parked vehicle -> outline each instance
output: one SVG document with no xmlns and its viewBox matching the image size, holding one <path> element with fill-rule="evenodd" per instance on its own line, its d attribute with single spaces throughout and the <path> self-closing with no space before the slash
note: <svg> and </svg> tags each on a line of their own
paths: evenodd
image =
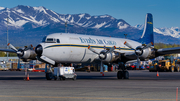
<svg viewBox="0 0 180 101">
<path fill-rule="evenodd" d="M 158 65 L 158 61 L 156 60 L 152 61 L 152 62 L 149 66 L 149 72 L 156 71 L 160 70 L 159 69 Z"/>
</svg>

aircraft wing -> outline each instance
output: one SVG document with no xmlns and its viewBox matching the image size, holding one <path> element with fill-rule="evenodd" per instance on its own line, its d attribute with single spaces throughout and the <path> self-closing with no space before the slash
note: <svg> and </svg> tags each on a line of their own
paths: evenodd
<svg viewBox="0 0 180 101">
<path fill-rule="evenodd" d="M 136 52 L 127 52 L 126 54 L 125 52 L 123 56 L 128 60 L 132 60 L 137 59 L 137 57 L 135 53 Z"/>
<path fill-rule="evenodd" d="M 171 54 L 180 53 L 180 47 L 176 47 L 172 48 L 168 48 L 158 49 L 156 52 L 157 57 L 158 56 L 167 54 Z"/>
<path fill-rule="evenodd" d="M 16 51 L 11 49 L 0 49 L 0 51 L 7 52 L 17 53 L 16 52 Z"/>
<path fill-rule="evenodd" d="M 180 47 L 175 47 L 173 48 L 168 48 L 156 49 L 158 50 L 154 49 L 156 50 L 152 53 L 150 54 L 153 56 L 156 56 L 154 57 L 153 58 L 164 55 L 169 54 L 175 54 L 180 53 Z M 126 52 L 125 54 L 124 52 L 121 58 L 125 61 L 136 60 L 137 58 L 137 54 L 136 56 L 135 52 Z M 144 51 L 144 54 L 146 54 L 146 51 Z M 154 55 L 153 54 L 154 52 Z M 141 57 L 140 58 L 141 60 Z"/>
</svg>

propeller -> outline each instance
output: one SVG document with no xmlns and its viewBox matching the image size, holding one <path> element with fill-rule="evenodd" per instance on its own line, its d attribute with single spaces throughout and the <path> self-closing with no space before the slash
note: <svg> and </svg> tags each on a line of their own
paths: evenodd
<svg viewBox="0 0 180 101">
<path fill-rule="evenodd" d="M 100 72 L 101 73 L 103 73 L 103 62 L 102 61 L 106 59 L 107 56 L 105 56 L 109 53 L 113 52 L 116 48 L 116 46 L 114 46 L 108 50 L 104 51 L 106 50 L 104 50 L 99 53 L 95 51 L 97 50 L 93 49 L 89 44 L 88 48 L 89 50 L 96 54 L 98 54 L 99 57 L 101 61 Z"/>
<path fill-rule="evenodd" d="M 136 68 L 139 68 L 140 61 L 139 58 L 143 53 L 143 50 L 148 48 L 152 46 L 153 44 L 153 42 L 150 42 L 149 44 L 136 47 L 137 48 L 134 48 L 126 41 L 125 40 L 124 45 L 125 45 L 130 48 L 136 51 L 135 52 L 135 53 L 137 57 L 137 63 Z"/>
<path fill-rule="evenodd" d="M 23 58 L 25 50 L 26 51 L 32 49 L 33 46 L 32 45 L 26 46 L 23 48 L 16 49 L 12 44 L 8 43 L 8 45 L 6 46 L 8 46 L 13 50 L 14 50 L 19 58 Z M 25 58 L 25 60 L 26 60 L 26 59 Z"/>
</svg>

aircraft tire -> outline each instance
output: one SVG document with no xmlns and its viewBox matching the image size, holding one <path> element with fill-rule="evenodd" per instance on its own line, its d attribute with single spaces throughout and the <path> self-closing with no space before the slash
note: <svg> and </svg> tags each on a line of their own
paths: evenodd
<svg viewBox="0 0 180 101">
<path fill-rule="evenodd" d="M 54 80 L 57 80 L 57 76 L 56 77 L 55 75 Z"/>
<path fill-rule="evenodd" d="M 63 79 L 60 75 L 59 80 L 63 80 Z"/>
<path fill-rule="evenodd" d="M 53 74 L 51 73 L 46 73 L 46 79 L 48 80 L 52 80 L 53 76 Z"/>
<path fill-rule="evenodd" d="M 179 72 L 180 71 L 180 67 L 178 67 L 180 66 L 176 67 L 176 71 Z"/>
<path fill-rule="evenodd" d="M 117 77 L 118 79 L 122 79 L 123 75 L 123 72 L 122 71 L 118 71 L 117 73 Z"/>
<path fill-rule="evenodd" d="M 67 78 L 63 77 L 62 76 L 62 80 L 65 80 Z"/>
<path fill-rule="evenodd" d="M 76 80 L 76 76 L 74 76 L 73 78 L 74 82 Z"/>
<path fill-rule="evenodd" d="M 174 67 L 172 65 L 170 68 L 170 72 L 174 72 Z"/>
<path fill-rule="evenodd" d="M 128 71 L 124 71 L 123 75 L 124 79 L 129 79 L 129 72 Z"/>
</svg>

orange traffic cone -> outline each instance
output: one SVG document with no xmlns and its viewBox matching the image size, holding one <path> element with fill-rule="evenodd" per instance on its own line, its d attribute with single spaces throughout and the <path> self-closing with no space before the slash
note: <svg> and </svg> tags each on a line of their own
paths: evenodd
<svg viewBox="0 0 180 101">
<path fill-rule="evenodd" d="M 155 76 L 159 77 L 159 74 L 157 70 L 157 75 Z"/>
<path fill-rule="evenodd" d="M 29 74 L 27 74 L 26 82 L 27 81 L 31 80 L 29 78 Z"/>
</svg>

